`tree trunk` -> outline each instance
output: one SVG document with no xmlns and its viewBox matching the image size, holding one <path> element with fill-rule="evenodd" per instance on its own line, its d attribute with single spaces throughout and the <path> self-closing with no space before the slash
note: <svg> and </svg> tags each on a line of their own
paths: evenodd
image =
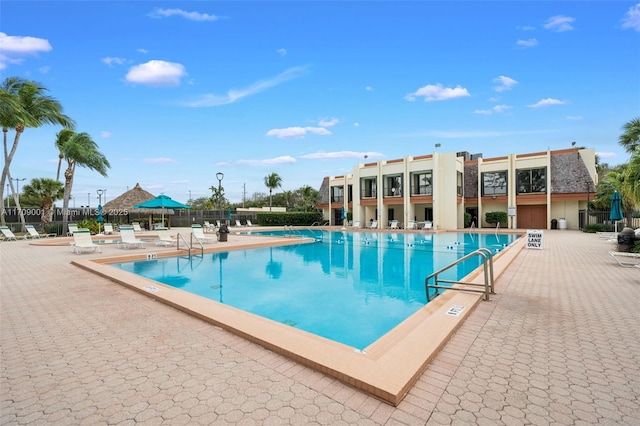
<svg viewBox="0 0 640 426">
<path fill-rule="evenodd" d="M 66 233 L 68 227 L 69 219 L 69 209 L 68 209 L 73 179 L 75 164 L 70 163 L 64 173 L 65 180 L 63 200 L 62 223 L 62 234 Z"/>
<path fill-rule="evenodd" d="M 25 128 L 21 127 L 16 128 L 16 133 L 11 151 L 7 155 L 7 133 L 3 128 L 4 136 L 4 158 L 5 162 L 0 180 L 0 206 L 2 209 L 2 213 L 4 213 L 4 190 L 7 177 L 9 173 L 9 167 L 16 150 L 19 143 L 20 137 Z M 5 221 L 4 214 L 2 214 L 2 219 L 3 226 Z M 21 219 L 24 226 L 24 217 L 21 213 Z M 21 206 L 17 205 L 17 209 Z"/>
</svg>

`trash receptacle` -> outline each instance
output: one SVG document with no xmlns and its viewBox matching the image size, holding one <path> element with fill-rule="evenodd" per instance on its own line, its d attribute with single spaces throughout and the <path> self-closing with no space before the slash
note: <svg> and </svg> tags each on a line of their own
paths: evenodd
<svg viewBox="0 0 640 426">
<path fill-rule="evenodd" d="M 227 224 L 222 224 L 219 229 L 218 234 L 218 241 L 221 242 L 227 242 L 227 239 L 229 231 Z"/>
<path fill-rule="evenodd" d="M 551 229 L 558 229 L 558 223 L 557 219 L 552 219 L 551 222 Z"/>
<path fill-rule="evenodd" d="M 633 229 L 629 227 L 625 227 L 618 235 L 617 239 L 618 247 L 618 252 L 631 252 L 632 248 L 634 247 L 636 238 L 635 239 L 635 234 Z"/>
</svg>

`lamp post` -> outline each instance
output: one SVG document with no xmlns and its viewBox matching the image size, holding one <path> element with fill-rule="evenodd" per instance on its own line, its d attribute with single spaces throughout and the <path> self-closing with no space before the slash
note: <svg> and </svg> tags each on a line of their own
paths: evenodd
<svg viewBox="0 0 640 426">
<path fill-rule="evenodd" d="M 10 208 L 10 185 L 8 182 L 6 185 L 7 189 L 6 191 L 7 197 L 7 208 Z"/>
<path fill-rule="evenodd" d="M 221 201 L 222 203 L 221 190 L 222 190 L 221 183 L 225 175 L 221 172 L 216 172 L 216 177 L 219 183 L 218 188 L 218 205 L 220 213 L 221 223 L 223 218 L 222 215 L 222 207 Z"/>
<path fill-rule="evenodd" d="M 19 182 L 24 181 L 27 179 L 25 178 L 12 178 L 12 180 L 16 182 L 16 193 L 19 201 L 19 193 L 20 195 L 19 186 Z"/>
</svg>

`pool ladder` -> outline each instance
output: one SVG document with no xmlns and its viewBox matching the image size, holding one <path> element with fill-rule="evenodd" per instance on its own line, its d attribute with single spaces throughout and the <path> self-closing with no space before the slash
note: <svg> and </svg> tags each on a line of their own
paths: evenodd
<svg viewBox="0 0 640 426">
<path fill-rule="evenodd" d="M 188 249 L 188 255 L 190 259 L 192 256 L 192 250 L 194 245 L 194 238 L 192 232 L 190 235 L 190 242 L 186 242 L 188 241 L 184 238 L 184 236 L 179 233 L 177 235 L 177 250 L 180 250 L 180 241 L 181 241 L 185 244 L 186 248 L 187 251 Z M 198 244 L 200 246 L 201 256 L 202 258 L 204 254 L 204 248 L 202 244 L 202 242 L 197 239 L 195 239 L 195 240 Z"/>
<path fill-rule="evenodd" d="M 425 289 L 428 302 L 438 296 L 440 289 L 464 291 L 484 294 L 484 300 L 490 300 L 490 294 L 495 294 L 494 288 L 493 261 L 493 255 L 489 249 L 485 248 L 480 248 L 468 254 L 452 263 L 437 271 L 428 276 L 425 280 Z M 476 256 L 481 256 L 483 260 L 484 284 L 466 282 L 450 280 L 440 279 L 439 275 L 466 260 Z M 440 285 L 440 283 L 459 284 L 466 286 L 472 286 L 483 287 L 482 289 L 461 287 L 447 286 Z M 435 293 L 432 298 L 429 293 L 429 289 L 436 289 Z M 429 282 L 433 279 L 433 283 Z"/>
</svg>

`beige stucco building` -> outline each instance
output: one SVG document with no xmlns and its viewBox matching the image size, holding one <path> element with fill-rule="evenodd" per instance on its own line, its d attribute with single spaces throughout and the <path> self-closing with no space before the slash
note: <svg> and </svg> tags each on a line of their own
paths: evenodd
<svg viewBox="0 0 640 426">
<path fill-rule="evenodd" d="M 579 229 L 583 226 L 587 202 L 592 198 L 597 181 L 595 151 L 591 149 L 571 149 L 523 154 L 514 154 L 493 158 L 483 158 L 481 154 L 471 155 L 467 152 L 451 153 L 439 153 L 357 164 L 349 175 L 325 177 L 319 191 L 321 199 L 318 208 L 322 209 L 324 218 L 334 225 L 342 224 L 343 211 L 351 213 L 353 222 L 365 227 L 377 219 L 379 228 L 385 228 L 390 221 L 397 221 L 402 225 L 411 222 L 432 222 L 434 229 L 464 229 L 464 214 L 468 213 L 477 220 L 476 226 L 483 227 L 493 226 L 485 222 L 486 212 L 502 211 L 508 214 L 508 229 L 550 229 L 554 218 L 560 228 Z"/>
</svg>

